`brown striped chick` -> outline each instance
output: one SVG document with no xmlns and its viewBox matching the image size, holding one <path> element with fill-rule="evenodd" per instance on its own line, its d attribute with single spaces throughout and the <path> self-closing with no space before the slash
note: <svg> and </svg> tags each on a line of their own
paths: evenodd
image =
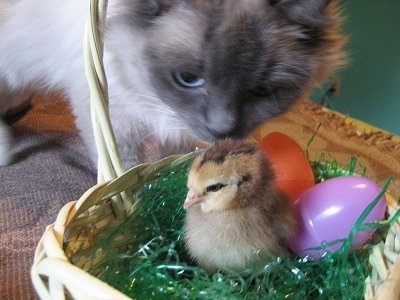
<svg viewBox="0 0 400 300">
<path fill-rule="evenodd" d="M 264 154 L 253 147 L 241 141 L 228 139 L 217 142 L 194 160 L 188 175 L 188 191 L 184 206 L 187 211 L 184 227 L 185 240 L 189 253 L 199 266 L 210 272 L 220 269 L 242 270 L 248 267 L 261 267 L 274 257 L 283 255 L 287 253 L 284 241 L 293 235 L 294 227 L 294 219 L 291 201 L 282 193 L 277 190 L 273 171 Z"/>
</svg>

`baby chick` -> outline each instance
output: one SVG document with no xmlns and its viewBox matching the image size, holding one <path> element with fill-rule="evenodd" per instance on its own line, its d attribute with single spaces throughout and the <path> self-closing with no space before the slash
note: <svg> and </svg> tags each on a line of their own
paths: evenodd
<svg viewBox="0 0 400 300">
<path fill-rule="evenodd" d="M 217 142 L 194 160 L 188 175 L 188 191 L 184 206 L 187 211 L 184 227 L 185 241 L 191 257 L 203 268 L 210 272 L 222 269 L 240 270 L 249 267 L 260 267 L 267 263 L 275 256 L 283 255 L 287 252 L 284 241 L 293 235 L 294 229 L 294 218 L 291 201 L 276 188 L 274 174 L 271 167 L 264 154 L 253 147 L 241 141 L 225 139 Z"/>
</svg>

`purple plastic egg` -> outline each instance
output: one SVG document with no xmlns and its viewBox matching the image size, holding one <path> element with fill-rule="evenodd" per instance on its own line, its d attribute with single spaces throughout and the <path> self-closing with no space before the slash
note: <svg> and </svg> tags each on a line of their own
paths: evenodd
<svg viewBox="0 0 400 300">
<path fill-rule="evenodd" d="M 371 180 L 367 178 L 355 176 L 344 176 L 329 179 L 308 189 L 295 201 L 294 206 L 298 223 L 296 228 L 297 232 L 293 239 L 288 242 L 288 246 L 293 252 L 302 257 L 309 256 L 314 259 L 319 259 L 327 252 L 335 252 L 342 246 L 343 241 L 328 246 L 325 244 L 339 240 L 347 239 L 357 220 L 369 204 L 380 194 L 381 190 L 380 186 Z M 365 223 L 382 220 L 385 214 L 386 202 L 384 195 L 368 216 L 364 222 Z M 357 249 L 371 237 L 374 231 L 359 231 L 354 238 L 351 250 Z M 309 248 L 321 247 L 322 244 L 328 247 L 324 250 L 321 249 L 315 250 Z"/>
</svg>

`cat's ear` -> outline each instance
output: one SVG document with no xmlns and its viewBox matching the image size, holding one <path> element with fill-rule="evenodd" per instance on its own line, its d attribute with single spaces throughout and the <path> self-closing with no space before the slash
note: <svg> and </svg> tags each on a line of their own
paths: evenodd
<svg viewBox="0 0 400 300">
<path fill-rule="evenodd" d="M 325 11 L 327 6 L 333 0 L 269 0 L 270 4 L 274 7 L 281 13 L 285 15 L 290 21 L 309 27 L 313 28 L 317 28 L 324 25 L 326 21 L 326 15 Z"/>
</svg>

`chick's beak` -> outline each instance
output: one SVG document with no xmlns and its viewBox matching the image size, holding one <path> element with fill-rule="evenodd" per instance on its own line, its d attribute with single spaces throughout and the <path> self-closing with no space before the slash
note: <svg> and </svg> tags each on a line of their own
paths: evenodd
<svg viewBox="0 0 400 300">
<path fill-rule="evenodd" d="M 195 192 L 191 189 L 190 188 L 187 194 L 186 198 L 183 205 L 184 209 L 187 209 L 194 204 L 200 201 L 200 197 L 197 196 Z"/>
</svg>

